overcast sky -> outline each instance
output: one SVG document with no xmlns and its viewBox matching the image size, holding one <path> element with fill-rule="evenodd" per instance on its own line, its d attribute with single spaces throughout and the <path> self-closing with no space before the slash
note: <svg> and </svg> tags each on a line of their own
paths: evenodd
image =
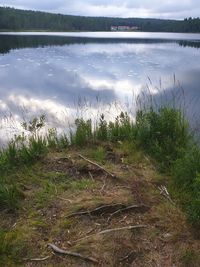
<svg viewBox="0 0 200 267">
<path fill-rule="evenodd" d="M 39 10 L 57 13 L 80 15 L 97 16 L 140 17 L 170 18 L 175 19 L 181 19 L 187 17 L 200 17 L 200 0 L 133 0 L 0 0 L 0 5 L 6 6 L 10 6 L 18 8 Z"/>
</svg>

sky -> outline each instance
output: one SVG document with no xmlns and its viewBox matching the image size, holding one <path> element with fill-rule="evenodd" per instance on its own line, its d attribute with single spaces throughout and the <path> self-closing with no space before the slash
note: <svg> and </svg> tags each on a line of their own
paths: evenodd
<svg viewBox="0 0 200 267">
<path fill-rule="evenodd" d="M 146 17 L 180 19 L 187 17 L 200 17 L 200 0 L 133 0 L 0 0 L 0 6 L 11 6 L 17 8 L 38 10 L 51 12 L 55 13 L 70 14 L 75 15 L 98 16 L 123 17 Z"/>
</svg>

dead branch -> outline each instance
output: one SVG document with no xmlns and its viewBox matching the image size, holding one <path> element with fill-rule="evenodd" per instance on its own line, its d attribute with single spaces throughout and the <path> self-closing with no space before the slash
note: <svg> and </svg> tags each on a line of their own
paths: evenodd
<svg viewBox="0 0 200 267">
<path fill-rule="evenodd" d="M 69 218 L 77 216 L 90 215 L 88 216 L 94 215 L 94 216 L 96 215 L 108 213 L 124 208 L 126 208 L 126 205 L 121 203 L 116 203 L 118 204 L 109 204 L 100 206 L 95 208 L 95 209 L 83 211 L 77 212 L 72 213 L 65 217 L 68 218 Z"/>
<path fill-rule="evenodd" d="M 99 263 L 98 262 L 95 258 L 89 257 L 87 257 L 81 254 L 75 252 L 67 251 L 69 250 L 64 250 L 59 248 L 53 244 L 50 244 L 49 242 L 48 246 L 52 248 L 51 249 L 55 252 L 60 254 L 67 255 L 80 258 L 81 259 L 95 263 Z"/>
<path fill-rule="evenodd" d="M 130 230 L 137 229 L 145 228 L 148 226 L 146 225 L 136 225 L 132 226 L 129 226 L 118 228 L 107 229 L 91 235 L 86 236 L 75 241 L 72 242 L 74 243 L 87 239 L 96 235 L 100 235 L 109 233 L 114 232 L 126 230 Z"/>
<path fill-rule="evenodd" d="M 139 212 L 143 211 L 144 212 L 148 210 L 149 210 L 150 207 L 145 205 L 133 205 L 126 207 L 118 210 L 111 214 L 107 221 L 109 222 L 114 216 L 120 213 L 127 212 L 125 211 L 135 210 L 136 212 L 140 211 Z"/>
<path fill-rule="evenodd" d="M 108 233 L 113 232 L 127 230 L 131 230 L 136 229 L 145 228 L 148 226 L 146 225 L 137 225 L 133 226 L 130 226 L 118 228 L 114 228 L 105 230 L 102 231 L 97 233 L 99 235 Z"/>
<path fill-rule="evenodd" d="M 35 261 L 39 262 L 40 261 L 44 261 L 50 258 L 51 257 L 53 256 L 51 255 L 41 258 L 25 259 L 23 260 L 30 261 Z"/>
<path fill-rule="evenodd" d="M 79 157 L 86 161 L 95 166 L 99 169 L 101 170 L 113 178 L 116 178 L 116 176 L 108 171 L 104 168 L 98 164 L 88 159 L 80 154 L 78 154 Z"/>
<path fill-rule="evenodd" d="M 174 205 L 175 204 L 173 200 L 171 198 L 168 191 L 167 192 L 167 188 L 165 186 L 161 185 L 161 186 L 157 188 L 160 190 L 160 194 L 166 198 L 167 200 L 168 198 L 168 201 L 172 203 Z"/>
</svg>

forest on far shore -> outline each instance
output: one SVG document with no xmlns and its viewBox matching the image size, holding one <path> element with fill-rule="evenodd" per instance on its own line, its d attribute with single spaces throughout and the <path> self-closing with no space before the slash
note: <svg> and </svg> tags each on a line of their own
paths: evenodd
<svg viewBox="0 0 200 267">
<path fill-rule="evenodd" d="M 183 20 L 174 20 L 154 19 L 150 18 L 146 19 L 142 18 L 122 18 L 100 17 L 90 17 L 67 15 L 59 14 L 55 14 L 44 12 L 37 11 L 23 10 L 7 7 L 0 7 L 0 31 L 30 31 L 34 30 L 45 31 L 110 31 L 112 26 L 123 26 L 138 27 L 140 31 L 155 32 L 183 32 L 200 33 L 200 18 L 186 18 Z"/>
</svg>

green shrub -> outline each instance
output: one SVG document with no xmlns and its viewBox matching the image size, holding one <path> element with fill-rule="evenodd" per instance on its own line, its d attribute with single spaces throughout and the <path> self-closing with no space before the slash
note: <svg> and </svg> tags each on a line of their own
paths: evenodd
<svg viewBox="0 0 200 267">
<path fill-rule="evenodd" d="M 57 131 L 57 129 L 56 128 L 53 128 L 49 129 L 47 134 L 46 137 L 46 143 L 47 147 L 51 148 L 52 149 L 60 149 L 67 148 L 69 145 L 69 141 L 67 135 L 65 134 L 58 136 Z"/>
<path fill-rule="evenodd" d="M 18 151 L 19 162 L 20 162 L 24 164 L 32 163 L 36 160 L 37 160 L 43 155 L 47 152 L 47 144 L 45 138 L 39 136 L 35 137 L 31 136 L 28 140 L 28 144 L 22 144 L 22 146 Z"/>
<path fill-rule="evenodd" d="M 186 213 L 190 222 L 196 226 L 200 226 L 200 150 L 198 146 L 194 144 L 194 137 L 190 134 L 189 125 L 182 112 L 178 109 L 167 107 L 162 107 L 159 109 L 154 111 L 151 107 L 149 111 L 138 111 L 136 119 L 136 136 L 135 136 L 137 143 L 159 163 L 162 170 L 172 173 L 172 186 L 174 194 L 178 199 L 180 204 Z"/>
<path fill-rule="evenodd" d="M 8 147 L 0 152 L 0 171 L 1 173 L 5 173 L 6 171 L 10 171 L 13 167 L 18 166 L 21 164 L 28 164 L 32 163 L 36 160 L 38 159 L 47 152 L 47 144 L 45 138 L 41 137 L 34 137 L 32 136 L 27 138 L 23 140 L 18 136 L 12 141 L 8 144 Z"/>
<path fill-rule="evenodd" d="M 10 171 L 13 167 L 18 166 L 24 164 L 28 164 L 32 163 L 36 160 L 37 160 L 44 155 L 47 151 L 48 147 L 47 143 L 46 138 L 41 136 L 37 133 L 37 135 L 34 130 L 34 134 L 29 135 L 25 136 L 24 132 L 20 135 L 16 136 L 8 143 L 7 147 L 1 150 L 0 153 L 0 173 L 4 173 Z"/>
<path fill-rule="evenodd" d="M 57 144 L 58 148 L 63 149 L 63 148 L 67 148 L 69 145 L 69 140 L 66 134 L 63 134 L 63 136 L 62 134 L 58 140 L 58 143 Z"/>
<path fill-rule="evenodd" d="M 94 159 L 96 161 L 102 163 L 104 163 L 106 158 L 106 150 L 102 147 L 98 147 L 96 148 L 91 150 L 91 152 L 89 152 L 90 157 Z"/>
<path fill-rule="evenodd" d="M 112 142 L 118 141 L 129 140 L 134 136 L 134 132 L 135 128 L 134 125 L 129 116 L 126 112 L 121 112 L 119 116 L 116 117 L 114 122 L 110 121 L 111 122 L 107 122 L 103 114 L 100 116 L 100 120 L 98 124 L 94 133 L 94 137 L 101 141 L 114 141 Z"/>
<path fill-rule="evenodd" d="M 98 140 L 103 141 L 107 141 L 108 137 L 108 132 L 107 121 L 105 119 L 104 114 L 101 114 L 99 123 L 97 128 L 96 133 Z"/>
<path fill-rule="evenodd" d="M 17 188 L 15 185 L 9 185 L 7 184 L 3 181 L 1 181 L 0 184 L 0 210 L 4 210 L 5 209 L 10 211 L 14 211 L 18 206 L 19 200 L 22 196 L 22 194 Z"/>
<path fill-rule="evenodd" d="M 189 128 L 188 124 L 184 117 L 182 112 L 173 108 L 163 107 L 157 110 L 150 109 L 148 112 L 139 111 L 137 112 L 136 121 L 136 139 L 139 144 L 143 149 L 149 153 L 159 162 L 164 169 L 168 168 L 172 162 L 181 156 L 181 154 L 186 148 L 189 144 L 190 141 Z"/>
<path fill-rule="evenodd" d="M 172 174 L 173 178 L 172 182 L 174 190 L 178 193 L 180 203 L 187 214 L 190 222 L 195 225 L 200 225 L 200 149 L 196 145 L 192 145 L 185 153 L 184 156 L 176 160 L 173 167 Z"/>
<path fill-rule="evenodd" d="M 131 122 L 130 116 L 126 113 L 128 112 L 121 112 L 119 116 L 119 138 L 121 141 L 125 140 L 129 139 L 128 140 L 132 139 L 133 136 L 134 138 L 135 128 L 133 124 L 133 122 Z"/>
<path fill-rule="evenodd" d="M 89 120 L 85 121 L 85 120 L 81 118 L 82 119 L 77 119 L 75 120 L 76 130 L 74 134 L 72 132 L 71 135 L 71 143 L 80 146 L 82 146 L 86 144 L 92 140 L 93 139 L 92 130 L 92 124 L 91 120 Z"/>
<path fill-rule="evenodd" d="M 26 255 L 27 253 L 27 242 L 21 239 L 21 234 L 17 232 L 14 231 L 8 232 L 5 231 L 0 228 L 0 266 L 22 266 L 22 257 Z"/>
</svg>

